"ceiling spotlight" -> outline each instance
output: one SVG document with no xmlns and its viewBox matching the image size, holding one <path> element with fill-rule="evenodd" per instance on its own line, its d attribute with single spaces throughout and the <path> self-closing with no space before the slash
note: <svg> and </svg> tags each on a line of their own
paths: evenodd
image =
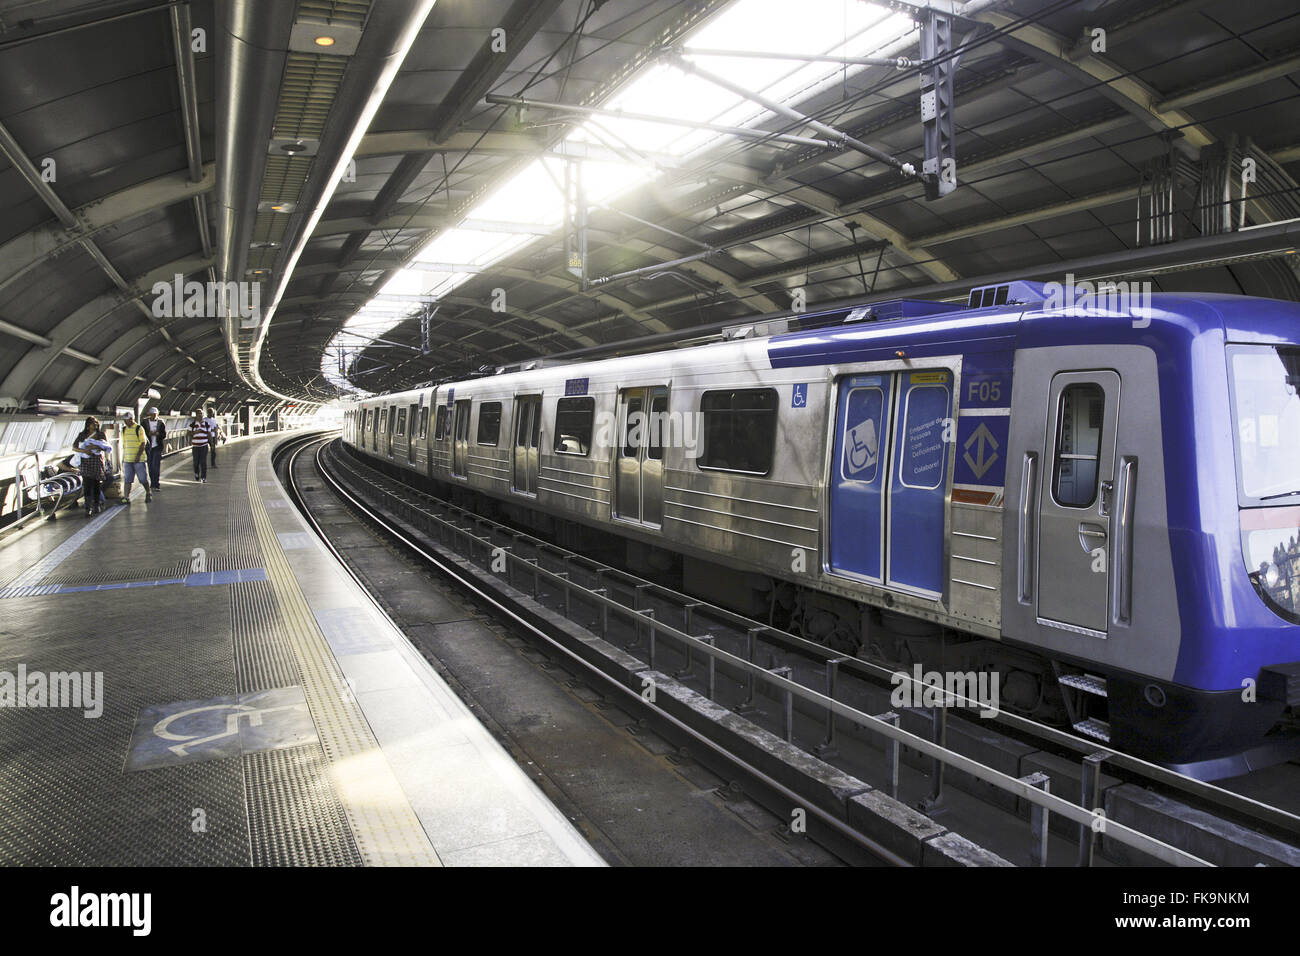
<svg viewBox="0 0 1300 956">
<path fill-rule="evenodd" d="M 296 142 L 284 143 L 279 147 L 282 152 L 292 155 L 303 152 L 307 150 L 307 145 L 301 141 L 294 141 Z"/>
<path fill-rule="evenodd" d="M 331 36 L 325 35 L 321 35 L 315 37 L 313 42 L 317 45 L 323 47 L 329 47 L 334 45 L 335 39 Z"/>
</svg>

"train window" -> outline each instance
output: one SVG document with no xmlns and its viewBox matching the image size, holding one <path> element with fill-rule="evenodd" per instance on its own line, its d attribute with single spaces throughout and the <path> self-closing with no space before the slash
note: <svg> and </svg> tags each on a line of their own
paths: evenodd
<svg viewBox="0 0 1300 956">
<path fill-rule="evenodd" d="M 429 410 L 427 406 L 420 409 L 419 430 L 418 438 L 423 441 L 427 436 L 429 420 Z"/>
<path fill-rule="evenodd" d="M 927 385 L 912 385 L 906 394 L 906 404 L 903 420 L 903 437 L 898 468 L 899 479 L 905 487 L 924 489 L 938 488 L 945 480 L 945 444 L 942 436 L 948 416 L 949 394 L 946 384 Z M 919 375 L 913 374 L 912 381 L 916 381 Z"/>
<path fill-rule="evenodd" d="M 407 410 L 404 408 L 400 408 L 397 413 L 395 435 L 399 437 L 404 437 L 406 433 L 407 419 Z"/>
<path fill-rule="evenodd" d="M 554 449 L 555 453 L 584 456 L 590 453 L 593 424 L 595 400 L 591 397 L 576 397 L 557 399 Z"/>
<path fill-rule="evenodd" d="M 641 431 L 638 427 L 644 417 L 642 407 L 643 403 L 641 397 L 632 397 L 627 400 L 625 406 L 625 419 L 623 423 L 622 451 L 621 456 L 627 458 L 637 458 L 639 451 L 639 441 L 632 440 L 637 437 L 635 433 Z"/>
<path fill-rule="evenodd" d="M 765 388 L 705 392 L 701 399 L 703 449 L 698 461 L 699 468 L 767 475 L 771 470 L 775 443 L 777 415 L 777 394 L 775 389 Z"/>
<path fill-rule="evenodd" d="M 667 394 L 653 396 L 651 403 L 650 418 L 648 423 L 649 431 L 649 439 L 646 450 L 646 458 L 652 460 L 663 460 L 663 433 L 666 427 L 668 407 L 668 399 Z"/>
<path fill-rule="evenodd" d="M 470 417 L 472 400 L 465 400 L 456 402 L 456 409 L 455 440 L 468 442 Z"/>
<path fill-rule="evenodd" d="M 480 406 L 477 435 L 476 441 L 478 445 L 494 446 L 498 444 L 501 420 L 501 414 L 502 406 L 500 402 L 487 402 Z"/>
<path fill-rule="evenodd" d="M 1240 488 L 1243 495 L 1261 501 L 1293 503 L 1300 499 L 1300 348 L 1281 346 L 1243 346 L 1230 348 L 1232 388 Z"/>
<path fill-rule="evenodd" d="M 884 430 L 885 401 L 883 388 L 879 386 L 853 387 L 847 395 L 844 417 L 843 458 L 841 465 L 842 480 L 873 484 L 879 469 L 881 436 Z"/>
<path fill-rule="evenodd" d="M 438 407 L 435 425 L 434 441 L 443 441 L 447 436 L 447 426 L 450 410 L 450 406 L 442 405 Z"/>
<path fill-rule="evenodd" d="M 1053 481 L 1053 498 L 1059 505 L 1067 507 L 1088 507 L 1096 501 L 1102 425 L 1104 415 L 1104 393 L 1100 385 L 1089 383 L 1066 385 L 1059 397 Z"/>
<path fill-rule="evenodd" d="M 390 406 L 387 411 L 386 433 L 391 440 L 396 431 L 395 423 L 397 416 L 397 410 L 396 406 Z"/>
</svg>

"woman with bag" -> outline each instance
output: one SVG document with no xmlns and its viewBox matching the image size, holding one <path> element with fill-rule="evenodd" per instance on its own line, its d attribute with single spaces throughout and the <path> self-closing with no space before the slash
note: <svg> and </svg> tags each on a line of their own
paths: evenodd
<svg viewBox="0 0 1300 956">
<path fill-rule="evenodd" d="M 86 516 L 98 515 L 101 511 L 102 501 L 102 484 L 106 474 L 104 456 L 111 448 L 102 430 L 97 430 L 94 434 L 78 443 L 78 449 L 82 452 L 80 469 L 83 485 L 83 499 L 86 505 Z"/>
<path fill-rule="evenodd" d="M 92 463 L 91 467 L 95 474 L 93 493 L 91 487 L 86 481 L 86 471 L 87 459 L 95 457 L 82 449 L 82 443 L 91 438 L 101 429 L 101 424 L 95 416 L 87 416 L 83 429 L 74 441 L 73 446 L 79 453 L 77 467 L 83 478 L 83 500 L 86 505 L 88 517 L 92 512 L 97 513 L 104 503 L 103 484 L 105 473 L 102 457 L 97 464 Z"/>
</svg>

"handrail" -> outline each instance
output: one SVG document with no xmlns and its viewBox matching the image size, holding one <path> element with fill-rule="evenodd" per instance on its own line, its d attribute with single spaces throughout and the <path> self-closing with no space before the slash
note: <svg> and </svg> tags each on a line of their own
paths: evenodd
<svg viewBox="0 0 1300 956">
<path fill-rule="evenodd" d="M 1036 548 L 1036 527 L 1034 504 L 1037 494 L 1037 472 L 1038 456 L 1036 452 L 1028 451 L 1024 455 L 1020 493 L 1017 562 L 1017 589 L 1019 604 L 1029 604 L 1033 597 L 1033 577 L 1035 560 L 1030 559 Z"/>
<path fill-rule="evenodd" d="M 43 516 L 42 499 L 42 478 L 40 472 L 40 452 L 25 454 L 15 463 L 16 509 L 19 515 L 5 530 L 10 530 L 19 526 L 33 517 Z M 25 501 L 27 500 L 29 487 L 23 475 L 33 466 L 28 465 L 29 460 L 34 463 L 35 479 L 34 486 L 36 491 L 35 500 L 35 511 L 26 515 L 22 514 Z M 55 505 L 55 511 L 62 498 L 61 490 Z"/>
<path fill-rule="evenodd" d="M 1132 603 L 1132 566 L 1137 458 L 1130 456 L 1121 456 L 1119 472 L 1120 478 L 1116 495 L 1115 520 L 1118 526 L 1113 547 L 1114 554 L 1115 582 L 1112 615 L 1116 624 L 1126 625 L 1130 623 Z"/>
</svg>

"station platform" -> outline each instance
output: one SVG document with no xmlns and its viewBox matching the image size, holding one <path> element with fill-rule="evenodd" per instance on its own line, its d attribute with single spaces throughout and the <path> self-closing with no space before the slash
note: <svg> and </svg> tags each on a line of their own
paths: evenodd
<svg viewBox="0 0 1300 956">
<path fill-rule="evenodd" d="M 11 865 L 116 866 L 123 865 L 602 865 L 602 861 L 311 533 L 275 477 L 270 454 L 285 435 L 267 435 L 225 444 L 205 484 L 194 482 L 188 453 L 164 463 L 162 488 L 147 505 L 138 484 L 130 505 L 112 504 L 94 519 L 72 510 L 0 546 L 0 808 L 0 864 Z"/>
</svg>

